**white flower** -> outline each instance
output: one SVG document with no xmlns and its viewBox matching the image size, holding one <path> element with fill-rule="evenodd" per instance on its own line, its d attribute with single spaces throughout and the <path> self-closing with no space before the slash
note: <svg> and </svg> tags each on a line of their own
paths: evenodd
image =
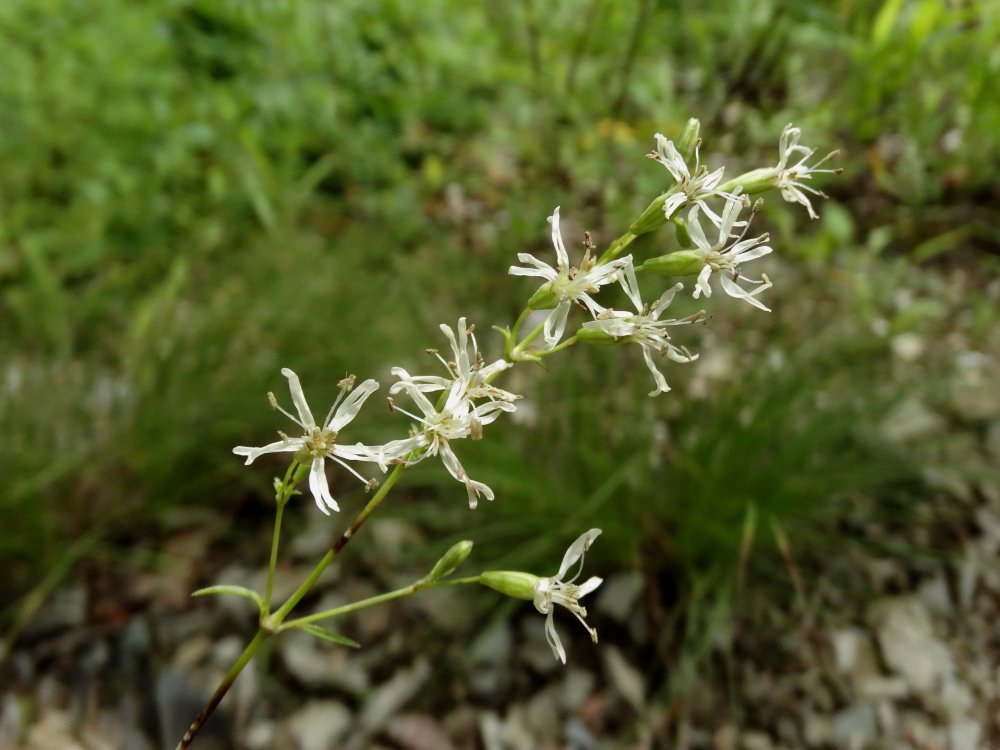
<svg viewBox="0 0 1000 750">
<path fill-rule="evenodd" d="M 814 219 L 818 218 L 805 191 L 824 199 L 829 198 L 823 192 L 801 183 L 805 180 L 811 180 L 813 174 L 822 173 L 840 174 L 843 170 L 839 168 L 818 169 L 818 167 L 837 155 L 838 151 L 831 152 L 810 167 L 804 163 L 815 153 L 815 149 L 799 145 L 802 130 L 789 123 L 782 131 L 779 146 L 779 161 L 774 170 L 778 173 L 777 184 L 785 201 L 799 203 L 806 207 L 810 218 Z M 787 163 L 801 154 L 799 161 L 790 167 Z"/>
<path fill-rule="evenodd" d="M 713 274 L 718 275 L 722 288 L 729 296 L 743 300 L 765 311 L 771 311 L 755 297 L 772 286 L 766 275 L 762 275 L 761 279 L 753 279 L 742 275 L 741 264 L 755 259 L 772 252 L 772 248 L 762 244 L 768 240 L 767 234 L 751 239 L 742 240 L 750 222 L 737 222 L 737 218 L 746 200 L 737 194 L 728 200 L 721 217 L 718 239 L 713 243 L 707 239 L 698 218 L 699 206 L 695 205 L 689 213 L 687 227 L 691 239 L 703 253 L 705 265 L 699 273 L 693 295 L 696 299 L 702 294 L 709 298 L 712 292 L 709 280 Z M 745 289 L 738 284 L 741 280 L 756 286 L 751 290 Z M 743 231 L 738 235 L 733 234 L 734 227 L 743 224 Z"/>
<path fill-rule="evenodd" d="M 527 253 L 518 253 L 518 260 L 531 267 L 511 266 L 508 272 L 513 275 L 541 277 L 547 281 L 557 303 L 544 322 L 543 339 L 550 349 L 557 344 L 564 332 L 571 303 L 576 302 L 585 306 L 595 315 L 601 308 L 590 296 L 602 286 L 618 281 L 628 290 L 623 271 L 632 267 L 632 256 L 630 255 L 597 266 L 590 256 L 590 248 L 586 250 L 583 260 L 579 268 L 570 266 L 569 257 L 562 239 L 559 224 L 559 206 L 548 219 L 551 226 L 552 241 L 557 255 L 557 264 L 554 268 Z"/>
<path fill-rule="evenodd" d="M 676 293 L 684 287 L 678 282 L 651 305 L 644 305 L 637 299 L 633 299 L 638 315 L 623 311 L 605 310 L 595 320 L 584 323 L 584 328 L 601 330 L 617 339 L 622 339 L 638 343 L 642 349 L 644 360 L 654 379 L 657 388 L 648 394 L 652 397 L 671 390 L 662 374 L 657 368 L 652 355 L 664 356 L 676 362 L 687 363 L 699 358 L 685 348 L 674 345 L 665 329 L 671 326 L 691 323 L 701 317 L 700 313 L 681 319 L 659 320 L 660 315 L 671 303 Z"/>
<path fill-rule="evenodd" d="M 693 173 L 689 170 L 683 157 L 671 141 L 658 132 L 654 135 L 657 145 L 656 150 L 647 155 L 664 165 L 676 182 L 677 191 L 668 196 L 663 205 L 664 214 L 667 219 L 672 218 L 681 206 L 687 203 L 701 205 L 707 216 L 718 226 L 720 219 L 705 203 L 703 199 L 713 196 L 728 198 L 730 194 L 717 190 L 724 173 L 724 166 L 710 173 L 699 162 L 698 146 L 695 147 L 695 168 Z"/>
<path fill-rule="evenodd" d="M 372 485 L 345 461 L 377 461 L 374 450 L 360 444 L 349 446 L 336 443 L 340 431 L 354 419 L 365 401 L 380 386 L 374 379 L 367 379 L 352 391 L 354 380 L 353 375 L 341 381 L 339 394 L 322 426 L 317 425 L 306 401 L 297 375 L 290 369 L 284 368 L 280 371 L 288 380 L 293 403 L 298 414 L 297 418 L 279 406 L 273 396 L 268 394 L 273 406 L 295 422 L 303 431 L 302 437 L 289 437 L 282 434 L 282 440 L 258 448 L 239 446 L 233 449 L 234 454 L 245 456 L 247 466 L 262 454 L 303 451 L 311 457 L 309 487 L 320 510 L 329 516 L 329 510 L 340 511 L 330 491 L 325 472 L 325 458 L 329 458 L 342 466 L 367 485 Z"/>
<path fill-rule="evenodd" d="M 545 630 L 546 636 L 555 656 L 565 664 L 566 655 L 553 622 L 553 604 L 557 604 L 566 608 L 573 613 L 589 632 L 593 641 L 597 643 L 597 631 L 586 624 L 586 610 L 578 601 L 584 596 L 593 591 L 603 582 L 600 577 L 592 577 L 580 585 L 574 583 L 579 576 L 582 568 L 584 554 L 603 531 L 595 528 L 588 531 L 579 537 L 568 549 L 557 574 L 550 578 L 541 578 L 534 584 L 534 605 L 540 613 L 547 615 Z M 580 566 L 570 579 L 566 580 L 566 575 L 579 560 Z"/>
<path fill-rule="evenodd" d="M 393 368 L 392 373 L 401 379 L 390 388 L 390 393 L 405 391 L 421 410 L 423 417 L 414 415 L 400 408 L 390 399 L 390 407 L 408 416 L 421 426 L 410 437 L 388 443 L 380 447 L 378 458 L 380 464 L 404 462 L 410 466 L 429 456 L 439 456 L 451 475 L 466 486 L 470 507 L 476 508 L 480 494 L 493 501 L 494 493 L 488 486 L 469 477 L 451 447 L 450 441 L 470 437 L 477 440 L 482 434 L 482 427 L 494 421 L 500 413 L 516 411 L 514 404 L 503 400 L 490 401 L 475 407 L 465 392 L 466 383 L 458 378 L 452 383 L 443 407 L 438 410 L 424 394 L 422 389 L 426 387 L 426 378 L 412 378 L 401 368 Z"/>
<path fill-rule="evenodd" d="M 495 375 L 513 366 L 503 358 L 487 365 L 481 354 L 473 331 L 475 326 L 467 326 L 466 317 L 460 317 L 455 331 L 445 324 L 438 326 L 449 340 L 454 358 L 450 361 L 444 359 L 437 350 L 430 350 L 446 368 L 451 377 L 444 377 L 432 375 L 420 376 L 409 376 L 405 371 L 399 368 L 405 379 L 416 385 L 420 391 L 425 393 L 449 390 L 456 381 L 463 384 L 460 391 L 473 400 L 482 398 L 493 400 L 514 401 L 522 397 L 492 385 L 490 382 Z"/>
</svg>

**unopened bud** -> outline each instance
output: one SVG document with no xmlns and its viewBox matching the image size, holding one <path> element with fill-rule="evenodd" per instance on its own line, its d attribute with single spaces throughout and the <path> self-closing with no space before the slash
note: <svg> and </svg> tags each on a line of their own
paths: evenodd
<svg viewBox="0 0 1000 750">
<path fill-rule="evenodd" d="M 557 307 L 561 301 L 561 296 L 555 292 L 551 283 L 546 283 L 537 290 L 528 301 L 527 306 L 534 310 L 538 310 L 551 309 Z"/>
<path fill-rule="evenodd" d="M 686 248 L 691 248 L 694 244 L 688 231 L 686 222 L 682 219 L 676 216 L 672 221 L 675 226 L 676 238 L 681 247 Z"/>
<path fill-rule="evenodd" d="M 537 576 L 524 572 L 512 571 L 487 571 L 480 575 L 479 582 L 484 585 L 511 597 L 524 600 L 534 600 L 536 582 L 542 580 Z"/>
<path fill-rule="evenodd" d="M 615 337 L 598 327 L 585 327 L 580 328 L 576 333 L 576 337 L 579 342 L 584 343 L 598 345 L 614 345 L 617 341 Z"/>
<path fill-rule="evenodd" d="M 637 236 L 653 231 L 666 223 L 663 206 L 670 193 L 669 191 L 662 194 L 652 201 L 639 217 L 629 228 L 630 233 Z"/>
<path fill-rule="evenodd" d="M 690 161 L 696 149 L 700 144 L 700 124 L 699 120 L 695 118 L 689 119 L 679 140 L 677 146 L 679 152 L 685 161 Z"/>
<path fill-rule="evenodd" d="M 705 265 L 703 252 L 699 250 L 682 250 L 647 260 L 636 269 L 671 276 L 684 276 L 697 275 Z"/>
<path fill-rule="evenodd" d="M 717 188 L 720 192 L 734 192 L 738 187 L 742 187 L 743 194 L 750 195 L 764 192 L 777 187 L 781 172 L 773 168 L 760 168 L 743 174 L 729 180 Z"/>
<path fill-rule="evenodd" d="M 466 540 L 457 543 L 450 548 L 437 562 L 425 580 L 432 581 L 437 580 L 451 574 L 460 565 L 465 561 L 471 552 L 473 547 L 473 541 Z"/>
</svg>

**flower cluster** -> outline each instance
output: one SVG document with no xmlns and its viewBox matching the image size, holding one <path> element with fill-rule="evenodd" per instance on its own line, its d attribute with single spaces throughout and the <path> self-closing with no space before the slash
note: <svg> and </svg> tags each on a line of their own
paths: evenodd
<svg viewBox="0 0 1000 750">
<path fill-rule="evenodd" d="M 659 133 L 655 135 L 656 148 L 648 155 L 669 171 L 674 184 L 654 201 L 630 228 L 630 234 L 615 243 L 596 261 L 590 257 L 589 243 L 580 267 L 572 267 L 559 228 L 559 207 L 549 219 L 557 261 L 554 267 L 524 252 L 517 256 L 524 265 L 510 267 L 509 274 L 542 277 L 545 281 L 528 302 L 532 309 L 550 310 L 543 327 L 543 338 L 549 351 L 563 338 L 573 302 L 590 315 L 571 340 L 593 343 L 638 343 L 656 385 L 650 397 L 670 390 L 654 360 L 658 356 L 682 363 L 696 359 L 686 348 L 672 343 L 667 328 L 704 319 L 701 312 L 679 319 L 659 319 L 683 284 L 677 283 L 651 304 L 643 304 L 636 277 L 637 270 L 675 276 L 695 276 L 693 298 L 711 297 L 713 277 L 727 295 L 769 312 L 759 296 L 773 285 L 765 273 L 756 278 L 745 274 L 743 265 L 771 253 L 767 234 L 746 237 L 758 205 L 751 206 L 748 194 L 777 188 L 784 199 L 804 205 L 812 218 L 816 216 L 805 192 L 826 198 L 823 193 L 803 183 L 819 173 L 841 173 L 840 169 L 820 169 L 836 152 L 807 167 L 806 163 L 815 151 L 799 145 L 801 130 L 789 124 L 781 134 L 778 165 L 753 171 L 723 183 L 724 167 L 710 172 L 700 161 L 697 121 L 690 121 L 680 148 Z M 674 222 L 682 249 L 634 265 L 632 255 L 617 257 L 615 251 L 667 221 Z M 594 299 L 599 290 L 617 280 L 636 311 L 606 308 Z M 707 233 L 701 218 L 706 217 L 711 225 Z"/>
<path fill-rule="evenodd" d="M 454 449 L 456 441 L 483 438 L 484 429 L 505 413 L 514 412 L 521 397 L 496 383 L 517 362 L 536 362 L 577 343 L 638 346 L 655 385 L 651 397 L 671 390 L 659 366 L 665 360 L 687 364 L 699 358 L 670 335 L 679 327 L 706 320 L 704 310 L 673 319 L 663 316 L 685 285 L 678 282 L 644 297 L 638 279 L 657 275 L 694 277 L 693 299 L 711 298 L 714 286 L 729 296 L 770 312 L 759 296 L 773 285 L 766 274 L 747 276 L 744 266 L 773 252 L 767 234 L 747 236 L 758 207 L 747 196 L 774 189 L 787 201 L 803 204 L 811 218 L 817 216 L 807 194 L 827 197 L 807 183 L 817 174 L 841 171 L 820 167 L 837 152 L 807 166 L 815 150 L 799 145 L 801 130 L 789 124 L 781 134 L 778 163 L 723 182 L 724 168 L 709 171 L 700 161 L 697 120 L 690 120 L 678 147 L 658 132 L 651 157 L 664 166 L 672 178 L 671 186 L 654 200 L 623 236 L 598 256 L 587 232 L 582 259 L 573 264 L 561 233 L 559 206 L 548 218 L 555 257 L 554 266 L 528 253 L 519 253 L 508 274 L 542 279 L 512 330 L 500 330 L 507 341 L 503 357 L 488 362 L 481 351 L 473 328 L 462 316 L 455 327 L 440 325 L 451 352 L 428 349 L 444 370 L 416 375 L 399 366 L 390 368 L 394 381 L 387 400 L 391 411 L 409 417 L 409 434 L 377 446 L 344 440 L 342 434 L 380 383 L 368 378 L 356 387 L 353 374 L 338 382 L 339 393 L 325 419 L 317 423 L 307 403 L 298 376 L 288 368 L 281 371 L 288 381 L 295 413 L 285 410 L 270 393 L 271 405 L 297 424 L 298 433 L 260 447 L 237 446 L 233 451 L 249 464 L 266 453 L 291 453 L 295 461 L 285 480 L 290 488 L 308 473 L 308 487 L 322 513 L 340 510 L 327 481 L 327 460 L 339 465 L 371 489 L 379 483 L 360 474 L 356 464 L 372 464 L 384 473 L 390 465 L 411 466 L 434 456 L 466 491 L 470 508 L 476 508 L 480 498 L 495 499 L 491 487 L 470 477 Z M 571 544 L 556 575 L 546 578 L 512 571 L 486 572 L 474 580 L 516 597 L 530 601 L 546 617 L 545 634 L 556 657 L 565 663 L 566 655 L 552 620 L 555 604 L 570 610 L 597 641 L 580 600 L 599 586 L 602 579 L 593 577 L 578 585 L 579 570 L 569 575 L 601 531 L 593 528 Z M 635 264 L 632 254 L 621 254 L 636 238 L 670 222 L 680 249 Z M 546 314 L 524 337 L 519 329 L 535 310 Z M 620 310 L 597 297 L 617 293 L 628 301 Z M 387 482 L 359 517 L 363 521 L 393 483 Z M 426 581 L 435 581 L 455 567 L 450 558 Z M 570 329 L 570 315 L 576 307 L 587 319 Z M 453 556 L 464 558 L 472 544 L 464 541 Z M 405 408 L 396 402 L 404 397 L 413 405 Z"/>
</svg>

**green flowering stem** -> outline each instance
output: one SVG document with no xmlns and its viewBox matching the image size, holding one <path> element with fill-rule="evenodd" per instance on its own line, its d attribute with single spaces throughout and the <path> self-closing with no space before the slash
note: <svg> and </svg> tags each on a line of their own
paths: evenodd
<svg viewBox="0 0 1000 750">
<path fill-rule="evenodd" d="M 517 362 L 520 351 L 516 343 L 519 335 L 521 326 L 526 318 L 533 312 L 533 308 L 527 305 L 518 316 L 513 326 L 509 331 L 499 328 L 494 329 L 500 331 L 505 338 L 505 345 L 504 358 L 511 362 Z"/>
<path fill-rule="evenodd" d="M 550 349 L 538 352 L 537 356 L 540 357 L 548 356 L 571 346 L 577 343 L 577 336 L 574 335 Z"/>
<path fill-rule="evenodd" d="M 639 236 L 629 231 L 613 241 L 597 260 L 597 265 L 601 265 L 617 258 L 625 248 L 626 248 Z"/>
<path fill-rule="evenodd" d="M 521 312 L 516 320 L 510 333 L 510 340 L 516 341 L 519 334 L 520 328 L 524 321 L 533 310 L 530 306 L 526 306 L 522 312 Z"/>
<path fill-rule="evenodd" d="M 507 359 L 512 362 L 517 362 L 526 358 L 524 355 L 526 349 L 532 342 L 543 330 L 544 326 L 544 322 L 537 325 L 524 339 L 517 343 L 511 350 Z M 530 311 L 532 308 L 526 308 L 526 311 Z"/>
<path fill-rule="evenodd" d="M 259 630 L 218 686 L 207 703 L 201 710 L 186 732 L 177 746 L 176 750 L 184 750 L 189 747 L 195 736 L 225 696 L 239 675 L 269 636 L 264 630 Z"/>
<path fill-rule="evenodd" d="M 274 526 L 272 542 L 265 593 L 261 607 L 262 616 L 266 616 L 270 609 L 279 543 L 280 533 L 283 511 L 286 502 L 279 499 L 276 505 L 276 516 Z"/>
<path fill-rule="evenodd" d="M 346 605 L 288 621 L 279 627 L 279 632 L 297 628 L 315 622 L 336 617 L 410 595 L 420 591 L 447 586 L 463 585 L 480 582 L 480 575 L 461 578 L 431 581 L 424 579 L 402 588 L 396 590 L 371 597 Z"/>
<path fill-rule="evenodd" d="M 307 578 L 278 610 L 266 618 L 263 625 L 273 632 L 277 631 L 288 614 L 308 592 L 336 556 L 379 505 L 399 478 L 405 468 L 404 463 L 396 466 L 363 509 L 314 568 Z"/>
<path fill-rule="evenodd" d="M 199 713 L 175 750 L 183 750 L 189 747 L 195 736 L 225 696 L 238 676 L 269 636 L 280 631 L 283 620 L 308 592 L 328 566 L 378 506 L 401 476 L 406 465 L 400 464 L 395 467 L 375 494 L 311 572 L 309 576 L 277 611 L 263 617 L 257 633 Z M 296 480 L 290 469 L 278 489 L 279 509 L 291 497 Z M 278 532 L 276 527 L 269 572 L 268 594 L 273 585 L 273 571 L 275 564 Z M 276 526 L 280 521 L 280 510 Z"/>
<path fill-rule="evenodd" d="M 261 609 L 262 617 L 266 617 L 270 610 L 277 559 L 283 511 L 284 507 L 293 495 L 295 487 L 308 471 L 308 467 L 294 460 L 290 465 L 282 481 L 276 488 L 276 514 L 270 555 L 266 588 Z"/>
</svg>

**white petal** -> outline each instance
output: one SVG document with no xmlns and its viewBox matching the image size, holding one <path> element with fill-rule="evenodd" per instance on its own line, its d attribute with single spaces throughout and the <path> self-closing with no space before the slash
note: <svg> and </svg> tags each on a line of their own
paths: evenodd
<svg viewBox="0 0 1000 750">
<path fill-rule="evenodd" d="M 361 443 L 357 443 L 353 445 L 346 445 L 334 444 L 329 451 L 330 456 L 352 461 L 357 461 L 374 463 L 378 463 L 381 450 L 384 446 L 367 446 Z"/>
<path fill-rule="evenodd" d="M 238 446 L 233 449 L 234 454 L 248 457 L 244 465 L 249 465 L 261 455 L 269 453 L 292 452 L 299 450 L 305 442 L 302 438 L 289 438 L 289 439 L 276 442 L 260 447 L 252 447 Z"/>
<path fill-rule="evenodd" d="M 552 240 L 557 256 L 557 266 L 560 270 L 569 268 L 569 261 L 568 254 L 564 245 L 560 230 L 560 219 L 559 215 L 560 207 L 557 206 L 548 220 L 551 225 L 551 232 Z"/>
<path fill-rule="evenodd" d="M 288 368 L 284 368 L 280 371 L 288 380 L 292 399 L 301 420 L 300 424 L 305 428 L 311 428 L 316 426 L 314 420 L 303 393 L 298 376 L 293 371 Z"/>
<path fill-rule="evenodd" d="M 698 216 L 699 206 L 697 203 L 688 214 L 687 227 L 688 234 L 697 246 L 705 252 L 709 252 L 713 249 L 713 245 L 708 241 L 700 224 Z"/>
<path fill-rule="evenodd" d="M 576 539 L 570 546 L 565 554 L 559 570 L 555 577 L 557 580 L 562 581 L 570 568 L 580 559 L 589 548 L 597 537 L 602 533 L 601 529 L 594 528 L 589 530 Z"/>
<path fill-rule="evenodd" d="M 497 419 L 502 412 L 512 413 L 516 411 L 517 406 L 509 401 L 493 401 L 476 406 L 472 411 L 471 415 L 480 421 L 483 426 L 488 425 Z"/>
<path fill-rule="evenodd" d="M 712 292 L 709 280 L 712 274 L 711 266 L 705 265 L 700 272 L 697 278 L 693 295 L 693 299 L 698 299 L 703 293 L 706 298 L 711 297 Z"/>
<path fill-rule="evenodd" d="M 333 432 L 339 432 L 355 418 L 366 399 L 379 388 L 379 383 L 373 379 L 367 379 L 349 393 L 337 409 L 328 426 Z"/>
<path fill-rule="evenodd" d="M 797 144 L 801 135 L 801 129 L 794 127 L 792 123 L 788 123 L 783 130 L 780 137 L 779 146 L 779 161 L 776 169 L 780 171 L 785 169 L 788 157 L 791 151 Z"/>
<path fill-rule="evenodd" d="M 600 586 L 603 581 L 600 577 L 592 577 L 579 586 L 577 595 L 579 599 L 590 593 Z"/>
<path fill-rule="evenodd" d="M 339 506 L 333 498 L 328 485 L 325 472 L 325 462 L 323 458 L 315 458 L 312 463 L 309 476 L 309 486 L 318 507 L 324 514 L 329 515 L 328 508 L 334 511 L 339 511 Z"/>
<path fill-rule="evenodd" d="M 755 298 L 754 293 L 749 292 L 741 287 L 724 273 L 720 275 L 720 282 L 725 292 L 730 296 L 738 299 L 742 299 L 754 306 L 766 312 L 772 312 L 765 305 Z"/>
<path fill-rule="evenodd" d="M 631 261 L 631 256 L 629 256 L 629 261 L 623 270 L 622 274 L 619 278 L 622 287 L 626 294 L 635 306 L 638 312 L 642 312 L 642 304 L 641 297 L 633 265 Z"/>
<path fill-rule="evenodd" d="M 437 410 L 423 394 L 423 390 L 410 380 L 402 380 L 395 386 L 404 391 L 414 401 L 423 413 L 426 418 L 430 418 L 438 414 Z"/>
<path fill-rule="evenodd" d="M 642 349 L 644 360 L 653 377 L 657 387 L 647 395 L 654 397 L 661 393 L 668 392 L 670 389 L 663 375 L 657 368 L 652 358 L 649 347 L 643 345 Z"/>
<path fill-rule="evenodd" d="M 564 301 L 552 310 L 544 322 L 543 331 L 543 338 L 548 348 L 554 347 L 561 339 L 565 329 L 570 308 L 570 301 Z"/>
<path fill-rule="evenodd" d="M 554 268 L 531 255 L 526 253 L 519 253 L 517 257 L 523 263 L 527 263 L 534 268 L 528 268 L 517 266 L 511 266 L 508 270 L 509 275 L 530 276 L 535 276 L 544 278 L 550 281 L 558 277 L 558 273 Z"/>
<path fill-rule="evenodd" d="M 743 202 L 739 195 L 739 189 L 727 200 L 723 210 L 719 227 L 720 235 L 719 246 L 723 245 L 733 236 L 733 229 L 740 214 L 743 208 Z"/>
<path fill-rule="evenodd" d="M 664 309 L 665 309 L 671 304 L 676 293 L 683 290 L 683 283 L 679 282 L 672 287 L 664 292 L 657 301 L 651 306 L 650 313 L 654 321 L 657 320 Z"/>
<path fill-rule="evenodd" d="M 476 509 L 480 494 L 484 495 L 489 501 L 493 501 L 494 497 L 493 491 L 485 484 L 474 480 L 468 479 L 465 483 L 468 493 L 470 509 Z"/>
<path fill-rule="evenodd" d="M 659 156 L 659 160 L 668 170 L 676 182 L 680 183 L 686 180 L 691 176 L 686 163 L 679 152 L 671 141 L 667 139 L 661 134 L 656 134 L 657 149 Z"/>
<path fill-rule="evenodd" d="M 439 454 L 445 467 L 454 478 L 459 481 L 465 483 L 468 478 L 468 476 L 448 442 L 443 442 L 439 448 Z"/>
<path fill-rule="evenodd" d="M 701 189 L 705 191 L 710 191 L 720 183 L 724 174 L 724 167 L 721 167 L 716 170 L 704 176 L 701 181 Z"/>
<path fill-rule="evenodd" d="M 513 364 L 504 359 L 500 359 L 480 369 L 480 375 L 484 380 L 488 380 L 495 374 L 505 370 L 513 366 Z"/>
<path fill-rule="evenodd" d="M 388 463 L 408 459 L 408 465 L 416 464 L 425 457 L 426 453 L 421 454 L 414 458 L 410 458 L 410 454 L 417 450 L 425 445 L 424 439 L 419 436 L 390 441 L 379 447 L 376 454 L 378 463 L 381 469 L 385 471 Z"/>
<path fill-rule="evenodd" d="M 547 640 L 553 652 L 554 656 L 564 664 L 566 663 L 566 654 L 554 625 L 552 612 L 551 609 L 546 617 L 545 632 Z"/>
<path fill-rule="evenodd" d="M 781 192 L 782 196 L 786 201 L 799 203 L 806 207 L 810 218 L 817 219 L 818 215 L 814 210 L 810 201 L 806 195 L 797 187 L 793 185 L 782 187 Z"/>
<path fill-rule="evenodd" d="M 676 211 L 687 202 L 688 199 L 686 194 L 679 192 L 669 196 L 665 201 L 663 207 L 665 218 L 672 219 Z"/>
<path fill-rule="evenodd" d="M 743 251 L 735 255 L 732 259 L 734 263 L 739 264 L 751 261 L 769 254 L 772 252 L 772 248 L 768 246 L 758 246 L 758 247 Z"/>
</svg>

